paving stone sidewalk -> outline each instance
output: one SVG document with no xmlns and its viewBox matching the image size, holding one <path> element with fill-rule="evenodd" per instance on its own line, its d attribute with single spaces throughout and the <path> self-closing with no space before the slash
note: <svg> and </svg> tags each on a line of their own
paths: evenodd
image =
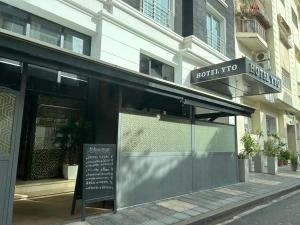
<svg viewBox="0 0 300 225">
<path fill-rule="evenodd" d="M 161 225 L 174 224 L 178 225 L 189 224 L 198 221 L 208 221 L 215 217 L 225 215 L 231 211 L 241 208 L 246 205 L 254 204 L 254 201 L 258 201 L 279 195 L 285 192 L 287 193 L 300 188 L 300 172 L 291 172 L 290 169 L 281 169 L 279 174 L 275 176 L 273 175 L 253 173 L 250 174 L 250 182 L 246 183 L 240 183 L 227 186 L 198 192 L 155 202 L 144 204 L 121 210 L 116 214 L 111 213 L 87 217 L 86 222 L 81 222 L 77 221 L 64 223 L 70 225 Z"/>
</svg>

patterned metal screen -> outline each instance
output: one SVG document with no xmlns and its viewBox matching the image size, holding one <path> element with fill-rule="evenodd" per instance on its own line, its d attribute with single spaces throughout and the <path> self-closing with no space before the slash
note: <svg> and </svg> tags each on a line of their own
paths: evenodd
<svg viewBox="0 0 300 225">
<path fill-rule="evenodd" d="M 235 142 L 236 138 L 235 137 L 235 127 L 233 126 L 221 124 L 201 122 L 197 122 L 196 124 L 195 133 L 195 145 L 196 151 L 200 153 L 225 152 L 235 152 L 235 147 L 236 149 Z"/>
<path fill-rule="evenodd" d="M 11 93 L 10 92 L 3 89 L 0 89 L 0 154 L 9 154 L 11 149 L 11 143 L 12 129 L 15 110 L 16 98 L 15 94 Z"/>
<path fill-rule="evenodd" d="M 65 157 L 63 150 L 55 143 L 56 130 L 60 125 L 64 124 L 67 118 L 74 116 L 79 119 L 80 113 L 81 103 L 78 101 L 63 98 L 59 98 L 40 95 L 38 99 L 38 105 L 36 121 L 35 128 L 34 145 L 32 151 L 31 179 L 40 179 L 58 177 L 62 177 L 62 167 Z"/>
<path fill-rule="evenodd" d="M 191 152 L 191 125 L 190 120 L 182 118 L 171 118 L 163 116 L 164 117 L 159 118 L 155 116 L 143 115 L 139 115 L 127 113 L 121 113 L 120 116 L 121 147 L 121 151 L 130 153 L 135 152 L 141 153 L 152 152 Z"/>
</svg>

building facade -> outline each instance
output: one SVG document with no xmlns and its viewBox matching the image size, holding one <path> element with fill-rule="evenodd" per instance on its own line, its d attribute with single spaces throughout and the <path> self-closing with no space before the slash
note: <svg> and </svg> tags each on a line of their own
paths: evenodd
<svg viewBox="0 0 300 225">
<path fill-rule="evenodd" d="M 257 130 L 261 130 L 266 138 L 269 133 L 275 133 L 279 135 L 287 145 L 288 149 L 292 152 L 299 153 L 299 111 L 300 107 L 299 90 L 299 10 L 300 5 L 299 1 L 287 0 L 265 1 L 248 1 L 238 0 L 236 3 L 236 51 L 237 57 L 245 56 L 259 63 L 266 70 L 271 71 L 281 78 L 283 89 L 281 93 L 250 97 L 246 97 L 239 99 L 244 103 L 255 107 L 256 111 L 251 118 L 239 118 L 238 127 L 240 139 L 244 132 L 254 132 Z M 239 150 L 243 148 L 240 142 Z"/>
<path fill-rule="evenodd" d="M 89 120 L 92 124 L 89 144 L 115 144 L 117 148 L 116 200 L 120 208 L 210 188 L 238 182 L 237 161 L 237 116 L 250 116 L 255 109 L 234 101 L 236 92 L 261 94 L 262 90 L 280 92 L 280 83 L 269 83 L 248 70 L 250 65 L 257 66 L 244 58 L 235 61 L 236 52 L 234 0 L 84 0 L 55 0 L 51 1 L 27 0 L 0 0 L 0 64 L 1 68 L 0 85 L 0 120 L 1 124 L 0 157 L 0 182 L 6 184 L 0 188 L 0 200 L 5 206 L 0 209 L 1 224 L 11 224 L 13 201 L 16 179 L 29 180 L 60 178 L 64 155 L 55 142 L 57 128 L 71 118 Z M 211 80 L 208 84 L 198 79 L 207 76 L 220 75 L 220 81 Z M 243 76 L 242 83 L 228 75 Z M 221 67 L 202 72 L 200 71 L 214 65 Z M 262 112 L 255 104 L 256 109 L 253 119 Z M 246 84 L 261 87 L 252 90 Z"/>
</svg>

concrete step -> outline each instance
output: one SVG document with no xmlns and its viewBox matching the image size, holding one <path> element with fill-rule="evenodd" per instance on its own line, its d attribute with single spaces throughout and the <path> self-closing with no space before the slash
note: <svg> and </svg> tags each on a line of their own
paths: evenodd
<svg viewBox="0 0 300 225">
<path fill-rule="evenodd" d="M 25 181 L 17 181 L 15 189 L 15 200 L 27 198 L 42 197 L 55 195 L 71 193 L 74 191 L 75 185 L 75 180 L 55 179 L 47 179 L 47 180 Z"/>
</svg>

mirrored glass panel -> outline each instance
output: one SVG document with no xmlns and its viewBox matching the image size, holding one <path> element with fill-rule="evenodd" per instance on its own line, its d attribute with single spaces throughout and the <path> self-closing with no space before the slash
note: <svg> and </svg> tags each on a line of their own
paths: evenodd
<svg viewBox="0 0 300 225">
<path fill-rule="evenodd" d="M 11 6 L 5 4 L 1 4 L 0 11 L 0 27 L 3 29 L 14 32 L 20 34 L 25 35 L 26 33 L 26 29 L 27 15 L 23 12 Z"/>
<path fill-rule="evenodd" d="M 81 34 L 72 30 L 65 28 L 63 32 L 64 38 L 64 48 L 71 50 L 74 52 L 87 55 L 90 55 L 90 45 L 91 41 L 89 37 Z"/>
<path fill-rule="evenodd" d="M 0 86 L 10 88 L 8 89 L 18 90 L 20 89 L 21 79 L 21 66 L 20 62 L 15 61 L 2 58 L 0 58 Z"/>
<path fill-rule="evenodd" d="M 31 17 L 30 36 L 33 38 L 58 46 L 60 46 L 61 40 L 61 32 L 62 28 L 60 26 L 50 22 L 34 16 Z"/>
</svg>

